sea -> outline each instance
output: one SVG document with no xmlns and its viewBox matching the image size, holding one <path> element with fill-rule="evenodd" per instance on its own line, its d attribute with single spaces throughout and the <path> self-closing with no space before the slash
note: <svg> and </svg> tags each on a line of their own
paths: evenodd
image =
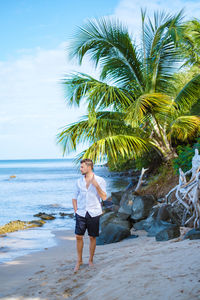
<svg viewBox="0 0 200 300">
<path fill-rule="evenodd" d="M 73 213 L 72 202 L 73 191 L 76 180 L 81 176 L 78 165 L 76 165 L 73 159 L 66 159 L 45 159 L 23 160 L 0 160 L 0 226 L 14 220 L 29 221 L 39 219 L 33 215 L 42 212 L 49 214 L 54 214 L 56 220 L 49 220 L 41 227 L 13 232 L 0 237 L 0 263 L 4 263 L 29 253 L 42 250 L 56 245 L 56 241 L 54 232 L 58 230 L 73 230 L 75 223 L 74 218 L 67 216 L 62 217 L 59 213 L 64 213 L 68 214 Z M 106 180 L 107 188 L 107 195 L 110 196 L 111 192 L 123 190 L 130 183 L 131 178 L 123 176 L 119 173 L 109 172 L 108 168 L 104 165 L 95 165 L 94 170 L 95 174 L 101 176 Z"/>
</svg>

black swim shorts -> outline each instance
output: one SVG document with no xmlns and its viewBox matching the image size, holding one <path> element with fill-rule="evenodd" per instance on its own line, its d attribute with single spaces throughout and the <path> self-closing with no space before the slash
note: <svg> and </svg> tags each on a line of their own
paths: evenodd
<svg viewBox="0 0 200 300">
<path fill-rule="evenodd" d="M 99 222 L 100 216 L 92 217 L 90 215 L 87 211 L 85 217 L 79 216 L 81 215 L 76 214 L 76 219 L 75 234 L 80 235 L 84 235 L 86 230 L 87 229 L 89 237 L 90 236 L 96 237 L 99 236 Z"/>
</svg>

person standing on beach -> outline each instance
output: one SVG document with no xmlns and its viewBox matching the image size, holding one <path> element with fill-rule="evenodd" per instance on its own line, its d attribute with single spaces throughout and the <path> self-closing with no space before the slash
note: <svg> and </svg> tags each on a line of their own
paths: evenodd
<svg viewBox="0 0 200 300">
<path fill-rule="evenodd" d="M 83 237 L 87 228 L 90 240 L 89 251 L 90 251 L 89 262 L 89 266 L 93 266 L 93 259 L 96 247 L 96 237 L 99 236 L 99 220 L 102 213 L 100 198 L 104 201 L 107 197 L 106 192 L 106 183 L 104 179 L 94 174 L 93 169 L 93 163 L 91 159 L 82 159 L 80 165 L 80 170 L 83 177 L 77 180 L 75 187 L 74 195 L 72 201 L 76 219 L 75 232 L 76 237 L 77 257 L 77 262 L 74 271 L 78 271 L 79 268 L 82 263 L 83 241 Z"/>
</svg>

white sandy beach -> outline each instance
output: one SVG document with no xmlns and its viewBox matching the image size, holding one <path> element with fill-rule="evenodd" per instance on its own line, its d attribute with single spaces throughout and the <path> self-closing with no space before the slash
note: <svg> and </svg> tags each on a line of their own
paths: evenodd
<svg viewBox="0 0 200 300">
<path fill-rule="evenodd" d="M 84 258 L 84 263 L 78 272 L 74 274 L 73 270 L 76 258 L 75 241 L 74 235 L 72 231 L 58 231 L 56 234 L 58 241 L 58 245 L 43 251 L 21 257 L 11 262 L 0 265 L 0 299 L 15 300 L 19 299 L 48 300 L 62 299 L 93 300 L 107 299 L 112 300 L 144 300 L 171 300 L 178 299 L 183 300 L 196 299 L 200 299 L 200 241 L 180 240 L 178 239 L 165 242 L 156 242 L 154 237 L 146 237 L 146 232 L 138 231 L 139 237 L 135 239 L 127 239 L 118 243 L 101 246 L 97 246 L 95 260 L 95 267 L 89 268 L 87 264 L 88 256 L 88 236 L 85 237 Z"/>
</svg>

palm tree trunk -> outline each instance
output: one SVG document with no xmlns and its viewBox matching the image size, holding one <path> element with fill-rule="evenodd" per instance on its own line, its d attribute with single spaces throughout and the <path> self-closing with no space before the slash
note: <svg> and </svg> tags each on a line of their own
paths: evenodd
<svg viewBox="0 0 200 300">
<path fill-rule="evenodd" d="M 164 131 L 161 127 L 156 117 L 152 114 L 155 121 L 155 124 L 153 129 L 155 133 L 155 134 L 159 139 L 157 142 L 154 138 L 154 142 L 156 146 L 156 147 L 162 155 L 164 161 L 166 161 L 170 160 L 175 157 L 177 157 L 177 155 L 176 153 L 171 146 L 168 140 Z"/>
<path fill-rule="evenodd" d="M 176 151 L 175 153 L 171 148 L 170 150 L 165 148 L 166 147 L 160 146 L 158 142 L 154 140 L 154 141 L 151 142 L 151 144 L 161 157 L 164 162 L 166 162 L 176 157 L 177 157 Z"/>
</svg>

